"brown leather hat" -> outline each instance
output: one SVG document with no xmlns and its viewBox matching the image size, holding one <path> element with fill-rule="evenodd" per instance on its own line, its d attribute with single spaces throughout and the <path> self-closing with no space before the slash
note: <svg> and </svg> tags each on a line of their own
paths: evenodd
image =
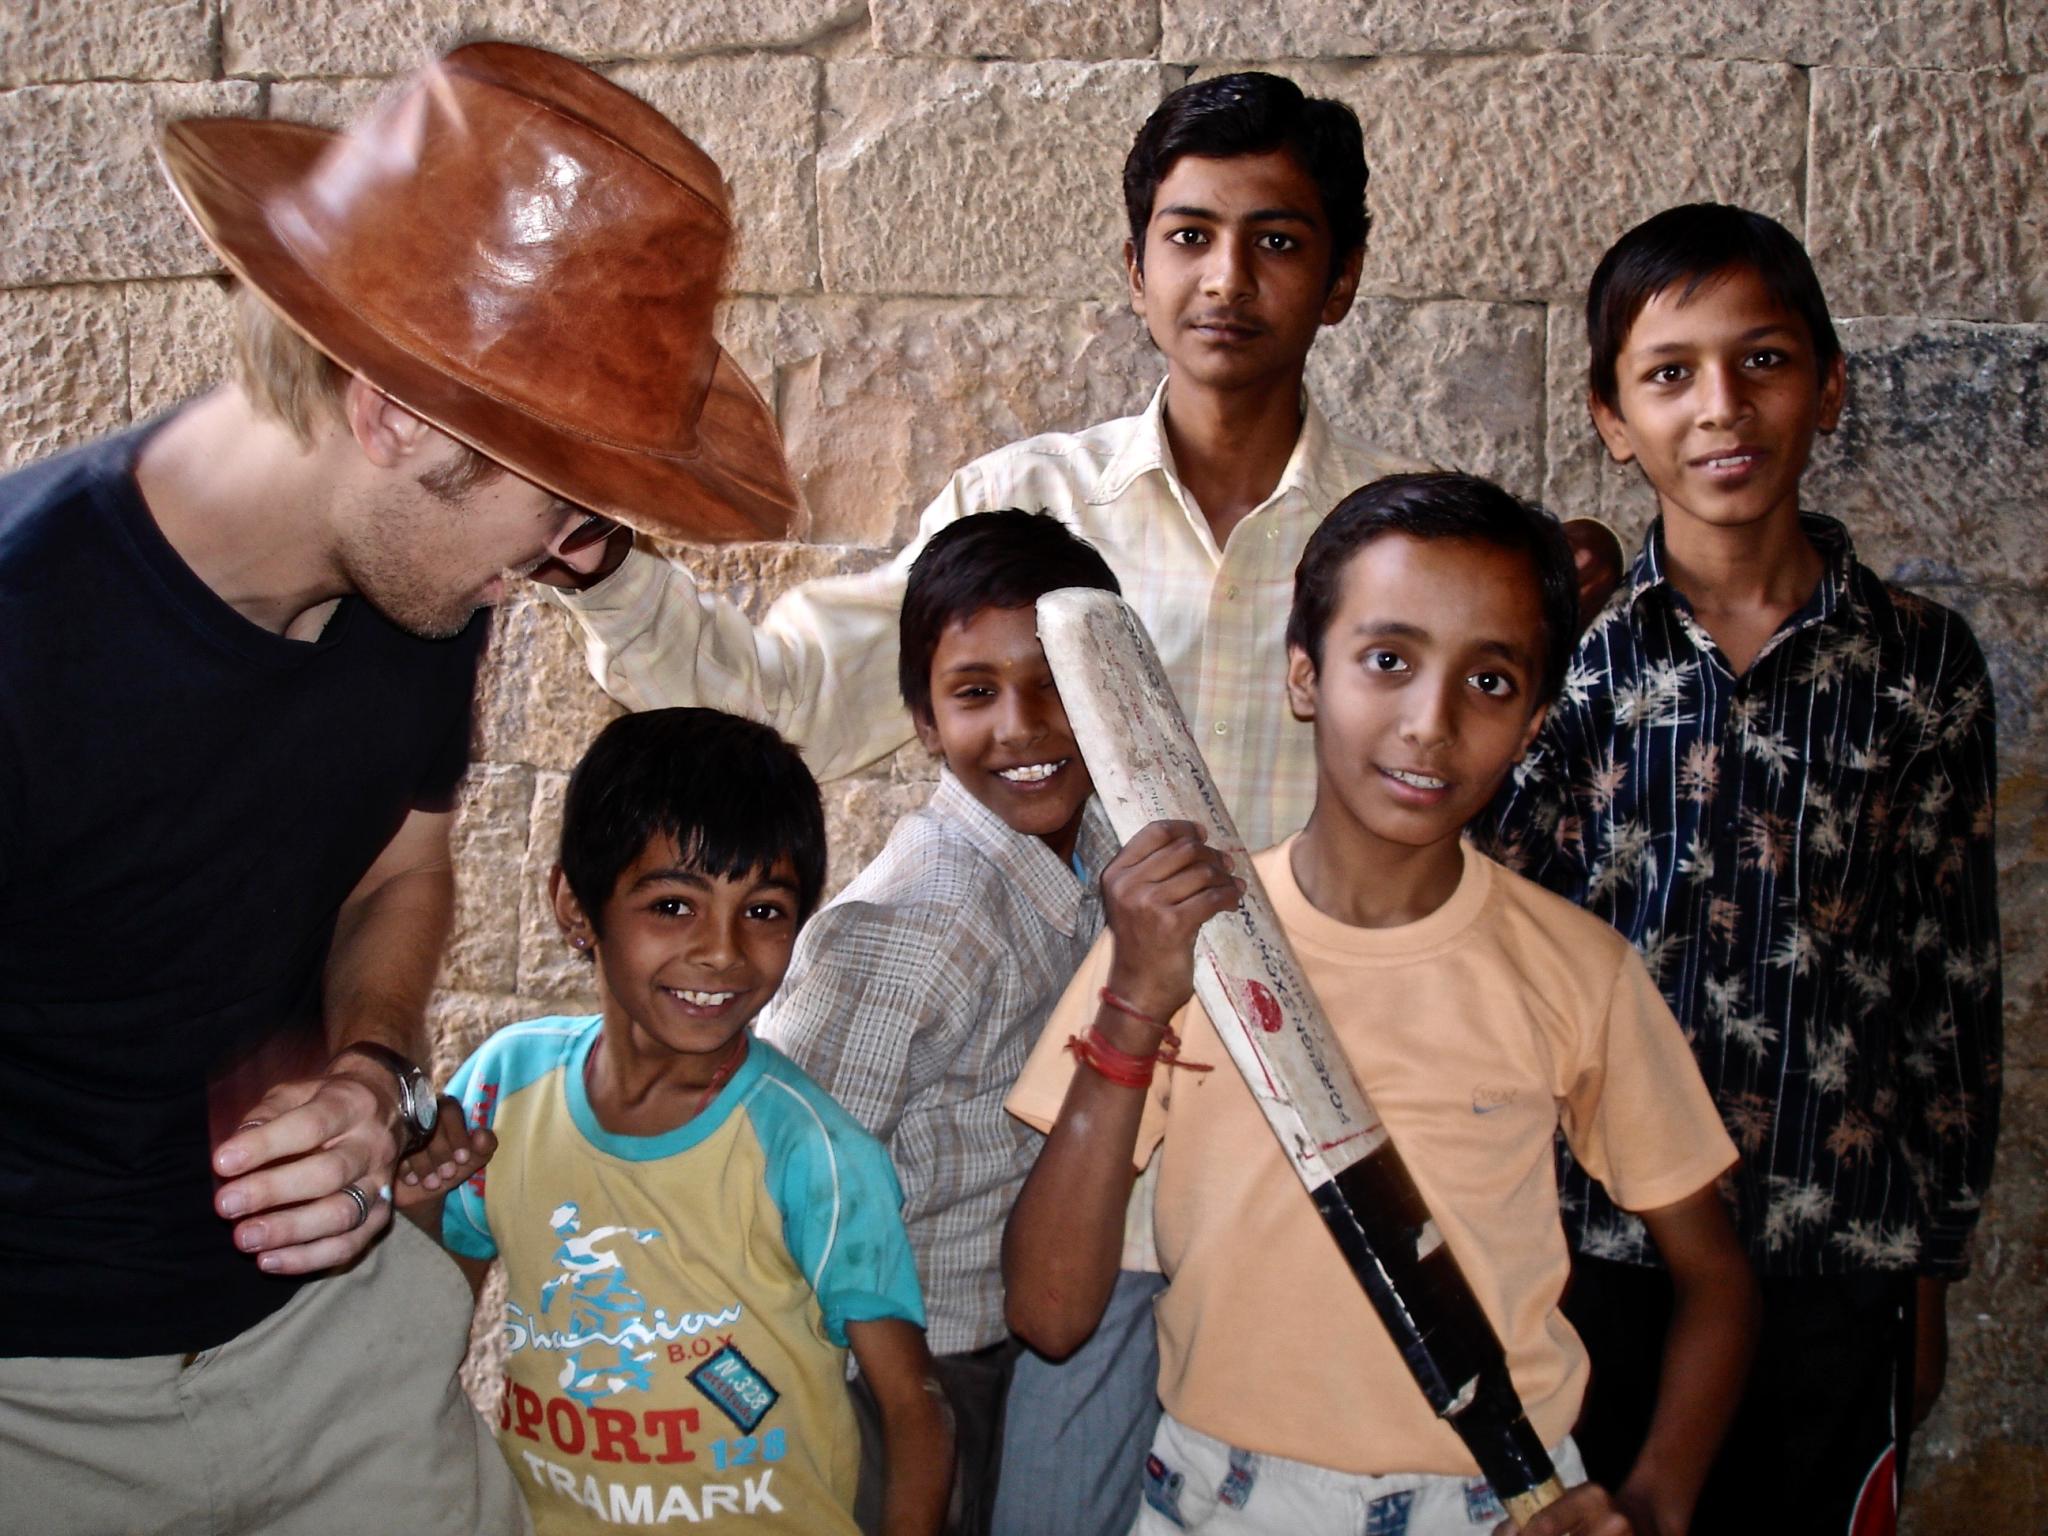
<svg viewBox="0 0 2048 1536">
<path fill-rule="evenodd" d="M 182 120 L 166 128 L 160 154 L 174 188 L 213 249 L 317 347 L 441 429 L 561 496 L 654 533 L 713 540 L 778 537 L 799 504 L 769 409 L 713 335 L 713 316 L 732 226 L 718 167 L 656 110 L 576 62 L 530 47 L 493 43 L 464 46 L 436 62 L 342 136 L 283 120 Z"/>
</svg>

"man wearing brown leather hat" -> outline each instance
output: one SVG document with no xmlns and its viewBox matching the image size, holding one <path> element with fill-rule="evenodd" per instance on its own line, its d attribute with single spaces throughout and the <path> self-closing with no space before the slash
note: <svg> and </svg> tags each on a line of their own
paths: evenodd
<svg viewBox="0 0 2048 1536">
<path fill-rule="evenodd" d="M 395 1168 L 431 1136 L 438 1097 L 422 1071 L 422 1016 L 453 913 L 448 834 L 486 618 L 510 575 L 589 569 L 616 521 L 697 538 L 775 537 L 796 503 L 767 410 L 710 331 L 731 224 L 717 167 L 655 111 L 581 66 L 537 50 L 485 43 L 449 54 L 343 136 L 282 122 L 217 120 L 172 125 L 161 150 L 172 187 L 241 286 L 237 378 L 166 418 L 0 478 L 0 1297 L 0 1530 L 330 1533 L 373 1521 L 419 1532 L 508 1532 L 528 1523 L 507 1465 L 456 1385 L 471 1301 L 454 1267 L 390 1208 Z"/>
</svg>

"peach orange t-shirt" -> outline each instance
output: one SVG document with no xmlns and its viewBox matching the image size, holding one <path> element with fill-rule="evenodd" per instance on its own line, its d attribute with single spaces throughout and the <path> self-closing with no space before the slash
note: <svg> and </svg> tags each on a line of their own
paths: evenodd
<svg viewBox="0 0 2048 1536">
<path fill-rule="evenodd" d="M 1460 883 L 1442 907 L 1417 922 L 1385 930 L 1347 926 L 1314 909 L 1300 891 L 1289 863 L 1290 840 L 1254 861 L 1310 983 L 1501 1341 L 1531 1423 L 1547 1445 L 1562 1439 L 1577 1415 L 1588 1371 L 1583 1346 L 1557 1307 L 1569 1271 L 1554 1171 L 1553 1135 L 1561 1125 L 1575 1153 L 1626 1208 L 1653 1209 L 1697 1192 L 1737 1158 L 1678 1027 L 1635 951 L 1608 925 L 1466 847 Z M 1196 1001 L 1175 1018 L 1185 1059 L 1216 1064 L 1214 1072 L 1161 1071 L 1152 1088 L 1134 1157 L 1140 1167 L 1160 1147 L 1155 1228 L 1169 1287 L 1159 1304 L 1162 1403 L 1181 1422 L 1233 1445 L 1356 1474 L 1473 1474 L 1478 1470 L 1454 1432 L 1434 1417 Z M 1007 1103 L 1013 1114 L 1044 1130 L 1056 1121 L 1074 1065 L 1065 1043 L 1091 1023 L 1110 957 L 1106 933 L 1063 997 Z"/>
</svg>

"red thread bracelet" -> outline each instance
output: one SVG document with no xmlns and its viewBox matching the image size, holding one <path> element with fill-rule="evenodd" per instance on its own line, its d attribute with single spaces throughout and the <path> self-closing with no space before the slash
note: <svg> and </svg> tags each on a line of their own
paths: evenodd
<svg viewBox="0 0 2048 1536">
<path fill-rule="evenodd" d="M 1135 1056 L 1112 1045 L 1092 1023 L 1085 1036 L 1070 1036 L 1067 1048 L 1082 1063 L 1107 1080 L 1120 1086 L 1145 1089 L 1151 1085 L 1159 1055 Z"/>
</svg>

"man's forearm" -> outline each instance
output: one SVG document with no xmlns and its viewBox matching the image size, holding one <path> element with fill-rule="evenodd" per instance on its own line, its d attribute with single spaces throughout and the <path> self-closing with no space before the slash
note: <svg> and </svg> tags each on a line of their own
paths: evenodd
<svg viewBox="0 0 2048 1536">
<path fill-rule="evenodd" d="M 363 1041 L 381 1043 L 416 1061 L 425 1054 L 424 1016 L 453 923 L 455 888 L 452 871 L 444 867 L 402 872 L 344 905 L 338 921 L 325 974 L 323 1009 L 329 1051 Z"/>
</svg>

